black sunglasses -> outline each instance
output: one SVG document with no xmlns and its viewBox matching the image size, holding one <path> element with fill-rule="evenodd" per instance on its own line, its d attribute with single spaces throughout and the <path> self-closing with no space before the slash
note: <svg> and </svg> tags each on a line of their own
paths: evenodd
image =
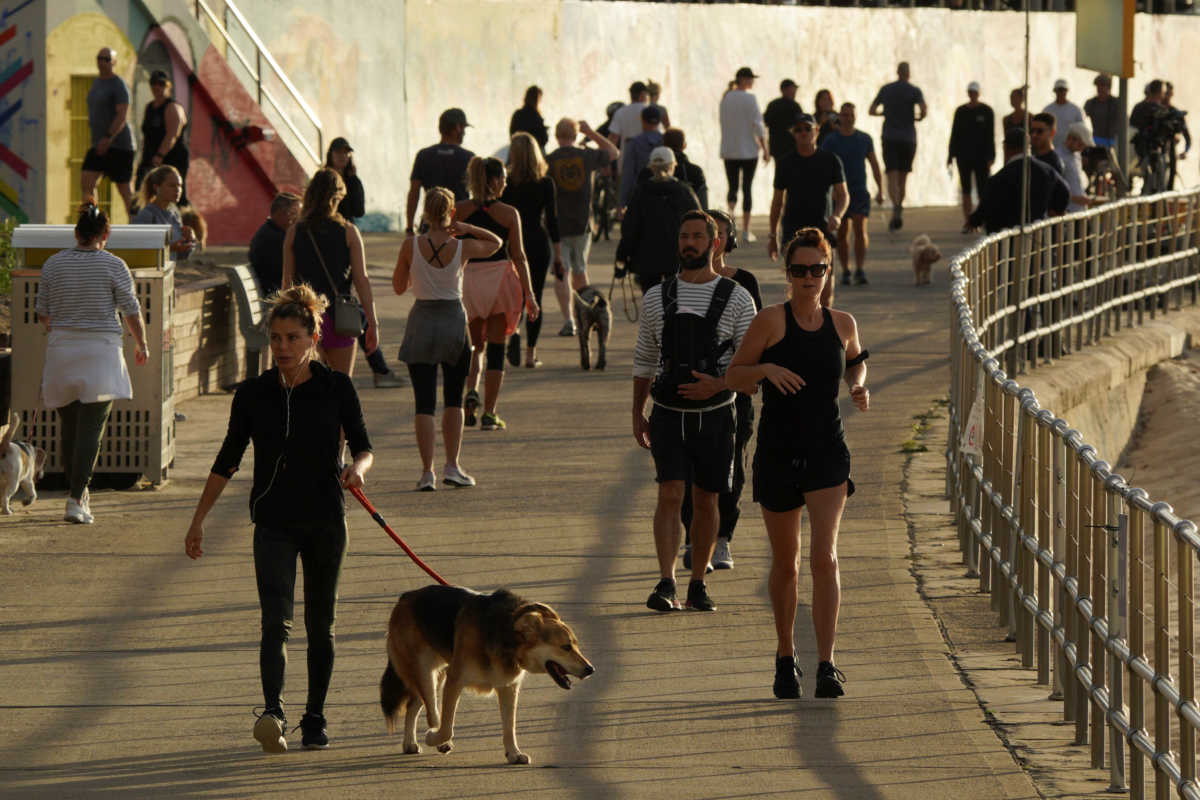
<svg viewBox="0 0 1200 800">
<path fill-rule="evenodd" d="M 814 264 L 804 264 L 796 263 L 787 265 L 787 271 L 790 276 L 794 278 L 802 278 L 809 274 L 815 278 L 823 277 L 829 267 L 829 264 L 822 262 Z"/>
<path fill-rule="evenodd" d="M 813 126 L 808 124 L 794 126 L 791 132 L 795 133 L 804 132 L 809 132 L 813 130 Z"/>
<path fill-rule="evenodd" d="M 97 61 L 105 62 L 109 62 L 112 60 L 111 57 L 103 56 L 97 56 Z"/>
</svg>

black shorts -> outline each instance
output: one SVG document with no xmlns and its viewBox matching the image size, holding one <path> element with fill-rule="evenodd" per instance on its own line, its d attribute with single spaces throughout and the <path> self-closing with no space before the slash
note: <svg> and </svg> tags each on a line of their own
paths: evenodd
<svg viewBox="0 0 1200 800">
<path fill-rule="evenodd" d="M 970 195 L 972 190 L 972 177 L 974 181 L 974 186 L 978 194 L 982 197 L 983 188 L 989 176 L 990 167 L 984 162 L 973 162 L 957 159 L 956 162 L 959 175 L 961 191 L 963 195 Z"/>
<path fill-rule="evenodd" d="M 99 172 L 106 176 L 114 183 L 121 184 L 131 182 L 133 175 L 134 152 L 130 150 L 118 150 L 111 147 L 101 156 L 93 146 L 86 153 L 82 167 L 82 171 Z"/>
<path fill-rule="evenodd" d="M 651 452 L 655 462 L 657 482 L 683 481 L 691 475 L 693 484 L 706 491 L 720 493 L 731 491 L 734 464 L 736 423 L 734 403 L 720 408 L 701 412 L 681 412 L 654 406 L 649 420 Z"/>
<path fill-rule="evenodd" d="M 864 189 L 860 190 L 854 189 L 849 192 L 850 196 L 849 203 L 846 214 L 847 219 L 857 216 L 862 217 L 869 217 L 871 210 L 871 197 L 868 190 Z"/>
<path fill-rule="evenodd" d="M 897 171 L 906 173 L 911 172 L 916 150 L 916 143 L 889 139 L 882 139 L 882 149 L 885 171 Z"/>
<path fill-rule="evenodd" d="M 804 505 L 806 492 L 829 488 L 847 483 L 847 496 L 854 494 L 855 488 L 850 478 L 850 454 L 844 442 L 840 440 L 822 449 L 805 452 L 785 446 L 781 447 L 777 438 L 764 443 L 761 427 L 753 465 L 753 500 L 769 511 L 777 512 L 791 511 Z"/>
</svg>

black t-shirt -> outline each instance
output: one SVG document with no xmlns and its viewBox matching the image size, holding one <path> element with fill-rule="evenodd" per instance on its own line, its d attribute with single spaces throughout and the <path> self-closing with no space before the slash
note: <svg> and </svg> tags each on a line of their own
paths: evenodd
<svg viewBox="0 0 1200 800">
<path fill-rule="evenodd" d="M 462 201 L 468 198 L 466 178 L 467 165 L 474 154 L 458 145 L 440 143 L 422 149 L 416 154 L 410 179 L 420 181 L 423 189 L 427 191 L 437 187 L 443 187 L 453 191 L 456 201 Z"/>
<path fill-rule="evenodd" d="M 845 173 L 840 159 L 830 151 L 818 150 L 809 156 L 794 153 L 780 160 L 776 168 L 773 188 L 786 191 L 782 228 L 785 235 L 801 227 L 812 226 L 824 229 L 829 212 L 830 190 L 836 184 L 845 182 Z"/>
<path fill-rule="evenodd" d="M 795 152 L 795 143 L 791 129 L 802 109 L 799 103 L 794 100 L 782 96 L 772 100 L 767 106 L 763 114 L 763 119 L 769 134 L 769 152 L 773 158 L 778 159 Z"/>
<path fill-rule="evenodd" d="M 761 311 L 763 304 L 761 296 L 759 284 L 756 277 L 752 273 L 745 269 L 741 268 L 737 268 L 735 273 L 731 278 L 749 292 L 754 302 L 756 312 Z"/>
<path fill-rule="evenodd" d="M 1058 175 L 1065 176 L 1065 166 L 1061 157 L 1055 149 L 1052 149 L 1043 154 L 1034 154 L 1034 158 L 1052 168 Z"/>
</svg>

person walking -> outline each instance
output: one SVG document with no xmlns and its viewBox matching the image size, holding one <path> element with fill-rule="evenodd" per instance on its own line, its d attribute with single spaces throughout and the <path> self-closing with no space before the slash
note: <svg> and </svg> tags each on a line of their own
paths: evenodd
<svg viewBox="0 0 1200 800">
<path fill-rule="evenodd" d="M 546 146 L 548 142 L 548 129 L 539 109 L 540 103 L 543 96 L 543 90 L 535 85 L 530 85 L 525 92 L 522 106 L 514 112 L 510 120 L 509 133 L 510 137 L 520 132 L 524 132 L 532 136 L 539 146 L 540 152 L 544 155 Z"/>
<path fill-rule="evenodd" d="M 1013 89 L 1010 93 L 1010 104 L 1013 110 L 1007 115 L 1002 118 L 1001 125 L 1002 135 L 1012 128 L 1018 128 L 1024 130 L 1027 113 L 1025 106 L 1026 87 Z"/>
<path fill-rule="evenodd" d="M 649 105 L 658 108 L 661 124 L 664 129 L 669 128 L 671 124 L 668 111 L 665 106 L 660 103 L 660 99 L 662 94 L 662 86 L 650 78 L 646 82 L 648 101 Z"/>
<path fill-rule="evenodd" d="M 990 234 L 1020 225 L 1022 221 L 1022 188 L 1024 184 L 1025 158 L 1025 133 L 1020 127 L 1006 130 L 1003 142 L 1004 166 L 988 179 L 978 205 L 969 219 L 972 230 L 983 228 Z M 1040 220 L 1050 214 L 1062 214 L 1070 203 L 1070 191 L 1062 175 L 1036 157 L 1029 158 L 1028 209 L 1030 223 Z"/>
<path fill-rule="evenodd" d="M 556 275 L 563 270 L 561 239 L 557 218 L 555 184 L 547 174 L 547 164 L 531 135 L 525 132 L 513 134 L 510 152 L 510 170 L 506 187 L 501 197 L 502 201 L 516 208 L 521 220 L 522 246 L 528 265 L 534 299 L 540 308 L 546 279 L 552 263 Z M 526 349 L 525 366 L 530 369 L 543 366 L 535 354 L 543 319 L 539 315 L 526 319 Z M 509 360 L 515 367 L 519 361 L 520 339 L 514 332 L 515 342 L 510 341 Z"/>
<path fill-rule="evenodd" d="M 283 252 L 283 290 L 299 283 L 306 283 L 323 298 L 328 307 L 338 295 L 349 295 L 352 285 L 365 315 L 366 351 L 371 353 L 379 346 L 380 334 L 370 283 L 366 273 L 363 243 L 357 227 L 345 221 L 337 211 L 346 191 L 341 177 L 334 169 L 322 168 L 315 173 L 306 190 L 299 220 L 287 230 Z M 333 314 L 321 316 L 322 329 L 316 345 L 323 360 L 336 371 L 352 376 L 355 359 L 355 337 L 335 332 Z"/>
<path fill-rule="evenodd" d="M 840 124 L 839 113 L 832 93 L 829 89 L 821 88 L 814 97 L 814 110 L 813 115 L 817 129 L 817 147 L 820 148 L 826 138 L 837 130 Z"/>
<path fill-rule="evenodd" d="M 810 523 L 810 566 L 813 588 L 811 609 L 818 656 L 815 696 L 830 699 L 844 694 L 845 675 L 835 666 L 834 654 L 841 595 L 837 550 L 838 529 L 847 499 L 855 491 L 838 402 L 839 382 L 845 379 L 851 400 L 862 413 L 870 408 L 865 369 L 868 352 L 862 345 L 854 316 L 832 308 L 831 250 L 822 230 L 805 227 L 786 245 L 784 262 L 790 293 L 788 301 L 767 308 L 754 319 L 726 374 L 726 384 L 740 392 L 753 392 L 761 383 L 763 398 L 753 469 L 753 499 L 760 504 L 772 552 L 768 588 L 774 613 L 777 641 L 773 692 L 777 698 L 799 698 L 801 691 L 794 636 L 798 597 L 802 509 L 807 506 Z"/>
<path fill-rule="evenodd" d="M 908 62 L 900 62 L 897 67 L 897 80 L 882 87 L 871 104 L 869 111 L 870 116 L 883 116 L 884 120 L 881 134 L 881 144 L 885 168 L 887 175 L 889 197 L 893 204 L 893 214 L 889 224 L 889 231 L 899 230 L 903 225 L 902 215 L 908 175 L 911 173 L 917 147 L 916 122 L 922 121 L 927 115 L 928 110 L 921 90 L 910 82 L 910 70 Z M 914 108 L 919 109 L 919 115 L 914 115 Z"/>
<path fill-rule="evenodd" d="M 165 71 L 157 70 L 151 73 L 149 83 L 153 98 L 144 108 L 142 127 L 142 155 L 136 172 L 135 191 L 140 189 L 144 178 L 154 168 L 164 165 L 173 166 L 179 171 L 182 184 L 179 201 L 180 205 L 187 205 L 186 188 L 186 178 L 190 161 L 190 154 L 187 141 L 188 118 L 184 107 L 171 97 L 172 83 Z"/>
<path fill-rule="evenodd" d="M 631 138 L 627 138 L 621 151 L 619 208 L 622 215 L 627 207 L 642 170 L 648 166 L 650 154 L 654 149 L 663 145 L 663 134 L 660 130 L 661 117 L 658 109 L 654 106 L 648 106 L 641 111 L 641 133 Z"/>
<path fill-rule="evenodd" d="M 306 710 L 299 724 L 304 749 L 325 749 L 329 743 L 324 710 L 335 658 L 334 628 L 339 580 L 348 542 L 343 489 L 361 488 L 374 459 L 358 396 L 348 375 L 322 365 L 316 357 L 326 302 L 308 285 L 287 286 L 274 300 L 267 320 L 274 367 L 239 386 L 232 402 L 227 432 L 200 496 L 184 541 L 185 553 L 194 560 L 204 556 L 205 519 L 238 469 L 248 444 L 254 445 L 254 470 L 249 505 L 252 524 L 254 566 L 261 612 L 259 663 L 265 708 L 252 729 L 264 752 L 281 753 L 287 751 L 287 725 L 282 698 L 287 661 L 286 646 L 293 623 L 297 557 L 302 563 L 308 678 Z M 342 464 L 342 432 L 353 459 L 350 464 Z"/>
<path fill-rule="evenodd" d="M 690 161 L 686 155 L 687 140 L 685 132 L 679 128 L 669 128 L 662 134 L 662 146 L 669 148 L 675 156 L 675 167 L 673 175 L 691 189 L 695 194 L 702 208 L 706 206 L 708 199 L 708 190 L 705 173 L 700 166 Z M 638 184 L 651 180 L 652 174 L 648 165 L 638 173 Z"/>
<path fill-rule="evenodd" d="M 1105 73 L 1099 73 L 1093 81 L 1096 91 L 1096 95 L 1084 102 L 1083 111 L 1091 121 L 1093 136 L 1096 145 L 1108 148 L 1115 147 L 1121 130 L 1122 122 L 1119 98 L 1112 95 L 1112 76 Z"/>
<path fill-rule="evenodd" d="M 713 259 L 718 227 L 713 219 L 699 209 L 686 213 L 678 229 L 679 275 L 649 289 L 643 297 L 633 369 L 633 435 L 639 446 L 650 450 L 655 464 L 658 495 L 653 528 L 660 579 L 647 600 L 647 607 L 663 612 L 680 608 L 676 598 L 675 563 L 682 539 L 681 512 L 685 481 L 690 475 L 693 481 L 692 566 L 686 604 L 691 610 L 716 611 L 716 605 L 708 593 L 704 578 L 714 550 L 719 526 L 719 494 L 731 491 L 735 436 L 734 396 L 723 377 L 731 355 L 738 347 L 755 314 L 754 300 L 743 287 L 713 271 Z M 654 401 L 650 418 L 644 416 L 647 400 Z"/>
<path fill-rule="evenodd" d="M 287 231 L 299 218 L 302 198 L 290 192 L 280 192 L 273 198 L 268 217 L 252 237 L 249 247 L 248 261 L 258 280 L 261 298 L 269 298 L 280 289 L 282 282 L 284 243 Z"/>
<path fill-rule="evenodd" d="M 641 111 L 649 105 L 649 94 L 647 85 L 641 81 L 634 81 L 629 88 L 630 102 L 622 106 L 613 113 L 609 125 L 608 137 L 617 147 L 623 151 L 625 141 L 638 135 L 642 132 L 641 121 Z"/>
<path fill-rule="evenodd" d="M 1031 150 L 1034 158 L 1046 164 L 1062 177 L 1065 172 L 1064 160 L 1052 144 L 1057 136 L 1057 122 L 1055 116 L 1046 111 L 1035 115 L 1031 118 L 1029 127 Z"/>
<path fill-rule="evenodd" d="M 414 223 L 422 190 L 427 192 L 438 187 L 449 188 L 454 195 L 457 203 L 465 200 L 468 195 L 466 175 L 468 163 L 475 154 L 461 146 L 465 136 L 465 128 L 469 126 L 465 113 L 460 108 L 449 108 L 441 113 L 438 123 L 440 142 L 420 150 L 414 159 L 406 205 L 406 234 L 415 235 Z"/>
<path fill-rule="evenodd" d="M 142 186 L 143 206 L 131 220 L 131 224 L 150 224 L 169 225 L 172 231 L 169 249 L 171 260 L 186 259 L 199 244 L 191 227 L 183 225 L 180 213 L 176 205 L 182 191 L 182 178 L 174 166 L 164 165 L 156 168 L 146 176 Z"/>
<path fill-rule="evenodd" d="M 757 241 L 750 228 L 752 205 L 752 188 L 758 155 L 761 150 L 763 164 L 769 163 L 770 157 L 762 115 L 756 98 L 750 91 L 757 77 L 749 67 L 740 67 L 735 76 L 735 86 L 725 93 L 720 102 L 719 110 L 720 128 L 720 156 L 724 162 L 728 184 L 727 201 L 729 213 L 734 214 L 737 200 L 739 181 L 741 186 L 743 216 L 743 235 L 747 242 Z"/>
<path fill-rule="evenodd" d="M 123 260 L 104 249 L 110 232 L 108 216 L 90 201 L 82 207 L 75 228 L 76 246 L 51 255 L 42 266 L 35 305 L 37 317 L 48 333 L 40 390 L 43 407 L 56 411 L 61 437 L 60 459 L 69 489 L 63 520 L 81 525 L 94 522 L 88 490 L 113 401 L 132 398 L 132 386 L 123 351 L 121 318 L 135 342 L 134 361 L 140 367 L 148 360 L 146 332 L 131 273 Z"/>
<path fill-rule="evenodd" d="M 408 317 L 399 356 L 407 365 L 415 397 L 414 423 L 422 469 L 417 491 L 436 491 L 437 481 L 433 468 L 435 438 L 434 415 L 436 408 L 437 368 L 441 364 L 443 384 L 442 430 L 445 459 L 442 482 L 453 487 L 471 487 L 477 483 L 459 464 L 464 420 L 462 406 L 471 357 L 466 313 L 462 303 L 463 271 L 469 259 L 484 259 L 494 254 L 503 243 L 494 232 L 453 220 L 455 206 L 452 194 L 440 186 L 426 194 L 423 218 L 429 232 L 416 238 L 404 239 L 392 278 L 395 294 L 404 295 L 411 287 L 415 301 Z"/>
<path fill-rule="evenodd" d="M 1046 113 L 1052 114 L 1056 120 L 1053 145 L 1054 149 L 1064 159 L 1069 152 L 1066 148 L 1065 141 L 1069 127 L 1076 122 L 1084 122 L 1083 110 L 1077 105 L 1068 100 L 1069 84 L 1066 79 L 1060 78 L 1055 81 L 1053 88 L 1055 99 L 1042 110 Z"/>
<path fill-rule="evenodd" d="M 467 382 L 468 389 L 464 402 L 464 425 L 475 426 L 477 419 L 476 413 L 481 404 L 478 389 L 480 372 L 484 374 L 483 414 L 478 419 L 481 431 L 506 430 L 507 424 L 497 413 L 498 400 L 503 381 L 506 342 L 518 327 L 523 307 L 530 319 L 538 319 L 540 309 L 534 294 L 527 258 L 524 252 L 521 218 L 516 208 L 498 199 L 506 188 L 507 176 L 503 163 L 494 157 L 477 157 L 467 165 L 470 199 L 455 206 L 455 218 L 496 234 L 504 244 L 487 260 L 471 261 L 464 269 L 463 299 L 473 350 Z"/>
<path fill-rule="evenodd" d="M 114 72 L 118 55 L 114 49 L 105 46 L 96 54 L 98 77 L 93 81 L 87 96 L 88 122 L 91 140 L 91 146 L 85 155 L 81 170 L 81 196 L 85 198 L 94 197 L 96 186 L 102 176 L 108 177 L 117 188 L 129 216 L 133 216 L 133 167 L 135 148 L 132 127 L 129 121 L 130 94 L 126 82 Z"/>
<path fill-rule="evenodd" d="M 991 108 L 980 101 L 980 84 L 974 80 L 967 85 L 968 102 L 958 107 L 954 114 L 948 151 L 947 166 L 956 163 L 959 172 L 963 218 L 963 233 L 969 232 L 969 217 L 973 210 L 972 190 L 981 195 L 995 157 L 995 137 L 994 114 Z"/>
<path fill-rule="evenodd" d="M 823 230 L 832 246 L 848 208 L 849 200 L 844 168 L 839 158 L 830 151 L 816 149 L 815 119 L 804 113 L 792 128 L 798 151 L 787 157 L 777 166 L 769 222 L 767 253 L 771 260 L 777 259 L 780 251 L 780 241 L 787 243 L 802 227 L 816 227 Z M 782 220 L 782 240 L 778 237 Z"/>
<path fill-rule="evenodd" d="M 678 257 L 677 237 L 680 223 L 687 212 L 701 209 L 698 200 L 690 188 L 674 177 L 675 157 L 672 150 L 664 146 L 652 150 L 649 165 L 652 175 L 649 180 L 635 188 L 621 226 L 621 235 L 615 258 L 620 267 L 616 277 L 623 277 L 626 271 L 632 272 L 643 293 L 677 271 Z"/>
<path fill-rule="evenodd" d="M 840 126 L 835 134 L 825 139 L 820 149 L 834 153 L 842 164 L 849 200 L 848 206 L 836 234 L 836 246 L 842 269 L 842 284 L 849 285 L 852 281 L 849 255 L 851 232 L 854 240 L 854 282 L 861 286 L 869 283 L 864 268 L 869 242 L 868 229 L 872 199 L 867 186 L 866 164 L 870 164 L 876 187 L 875 202 L 882 206 L 882 181 L 880 167 L 876 157 L 872 138 L 864 132 L 856 129 L 856 106 L 847 102 L 842 104 L 839 116 Z"/>
<path fill-rule="evenodd" d="M 780 96 L 771 100 L 763 113 L 763 120 L 768 132 L 768 143 L 770 156 L 778 163 L 781 158 L 796 151 L 791 131 L 796 119 L 802 112 L 802 107 L 795 99 L 798 86 L 791 78 L 783 80 L 780 85 Z"/>
</svg>

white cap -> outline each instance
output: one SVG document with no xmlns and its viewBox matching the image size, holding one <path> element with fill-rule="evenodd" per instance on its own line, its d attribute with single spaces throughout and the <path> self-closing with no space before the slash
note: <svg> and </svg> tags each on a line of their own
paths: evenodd
<svg viewBox="0 0 1200 800">
<path fill-rule="evenodd" d="M 971 81 L 967 87 L 967 92 L 974 92 L 978 93 L 982 90 L 978 81 Z"/>
<path fill-rule="evenodd" d="M 664 146 L 657 146 L 650 152 L 649 163 L 654 164 L 672 164 L 676 163 L 675 155 L 671 148 Z"/>
<path fill-rule="evenodd" d="M 1081 140 L 1086 147 L 1095 147 L 1095 142 L 1091 132 L 1086 124 L 1082 122 L 1074 122 L 1067 128 L 1067 136 L 1074 136 Z"/>
<path fill-rule="evenodd" d="M 1053 87 L 1055 91 L 1062 89 L 1063 90 L 1069 90 L 1069 85 L 1066 79 L 1062 78 L 1058 78 L 1055 82 Z"/>
</svg>

